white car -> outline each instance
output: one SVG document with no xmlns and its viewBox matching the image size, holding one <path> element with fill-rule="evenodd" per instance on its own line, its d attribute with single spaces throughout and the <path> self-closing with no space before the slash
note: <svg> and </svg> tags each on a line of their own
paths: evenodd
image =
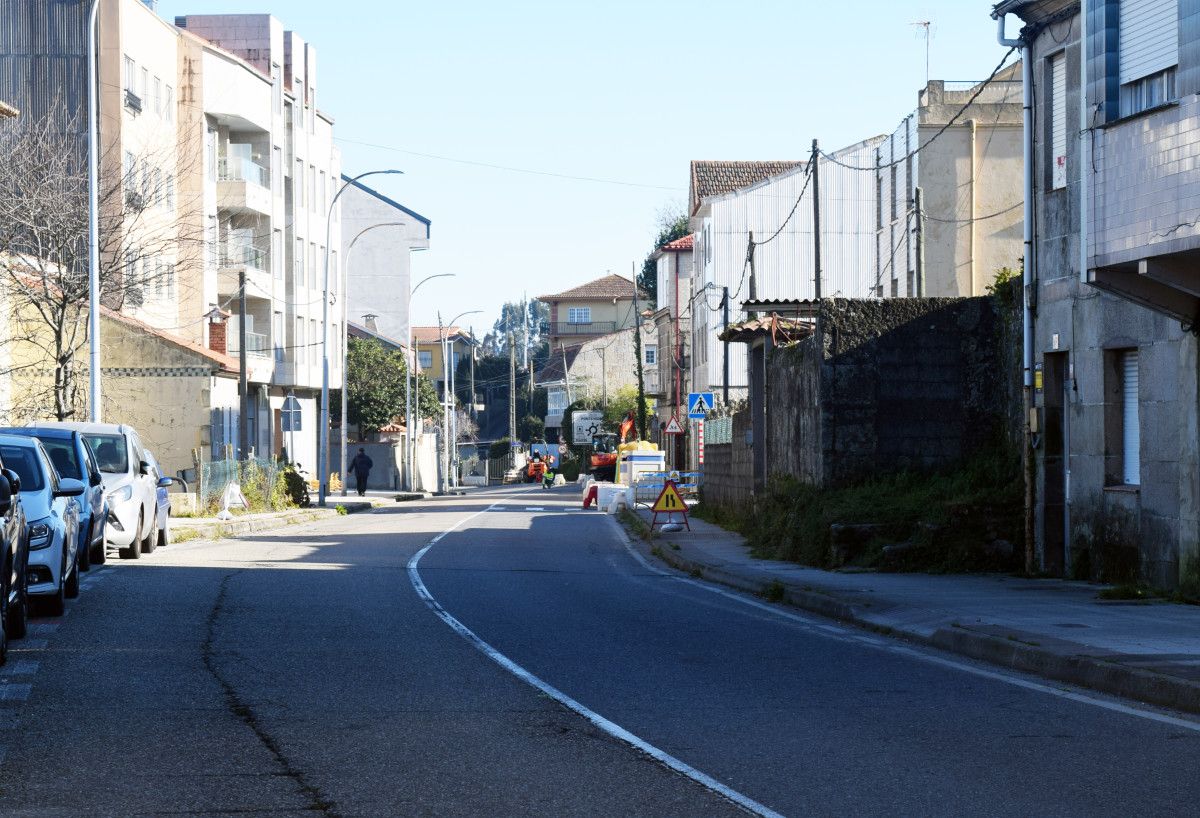
<svg viewBox="0 0 1200 818">
<path fill-rule="evenodd" d="M 143 553 L 152 553 L 158 544 L 159 526 L 159 489 L 170 485 L 170 478 L 161 477 L 147 458 L 145 449 L 133 427 L 121 424 L 65 422 L 60 425 L 79 430 L 96 460 L 100 470 L 108 505 L 108 515 L 105 536 L 107 544 L 116 547 L 124 558 L 137 559 Z"/>
</svg>

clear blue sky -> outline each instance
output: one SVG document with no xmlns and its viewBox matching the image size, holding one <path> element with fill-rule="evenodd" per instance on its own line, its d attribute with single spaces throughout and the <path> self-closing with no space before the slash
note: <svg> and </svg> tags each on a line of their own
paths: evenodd
<svg viewBox="0 0 1200 818">
<path fill-rule="evenodd" d="M 562 0 L 534 0 L 400 3 L 388 0 L 335 4 L 313 0 L 160 0 L 160 14 L 269 12 L 318 48 L 319 106 L 334 117 L 347 173 L 396 166 L 407 175 L 379 178 L 379 189 L 433 220 L 432 249 L 415 255 L 415 277 L 450 271 L 458 277 L 429 282 L 414 298 L 414 319 L 423 325 L 474 308 L 485 312 L 465 320 L 481 334 L 498 316 L 501 302 L 568 288 L 610 271 L 627 275 L 651 248 L 656 214 L 663 206 L 686 202 L 689 159 L 802 159 L 815 136 L 827 150 L 893 130 L 914 106 L 925 77 L 925 41 L 914 21 L 933 21 L 930 74 L 933 79 L 984 79 L 1002 56 L 988 2 L 977 0 L 853 0 L 849 2 L 616 0 L 601 4 Z M 637 184 L 619 185 L 520 173 L 426 157 L 416 154 Z"/>
</svg>

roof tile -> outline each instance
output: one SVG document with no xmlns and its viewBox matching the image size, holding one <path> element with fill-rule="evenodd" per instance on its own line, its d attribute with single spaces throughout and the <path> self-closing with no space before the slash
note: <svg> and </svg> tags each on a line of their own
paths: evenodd
<svg viewBox="0 0 1200 818">
<path fill-rule="evenodd" d="M 688 214 L 695 214 L 705 198 L 721 195 L 756 183 L 802 165 L 800 161 L 783 160 L 775 161 L 720 161 L 692 160 L 691 167 L 689 193 L 690 208 Z"/>
</svg>

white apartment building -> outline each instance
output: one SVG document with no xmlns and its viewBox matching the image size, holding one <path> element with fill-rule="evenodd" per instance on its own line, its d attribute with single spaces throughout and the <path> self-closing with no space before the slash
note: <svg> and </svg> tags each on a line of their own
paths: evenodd
<svg viewBox="0 0 1200 818">
<path fill-rule="evenodd" d="M 338 208 L 330 209 L 340 178 L 340 156 L 333 142 L 333 121 L 315 107 L 318 87 L 315 48 L 270 15 L 191 15 L 175 19 L 186 45 L 181 63 L 183 103 L 188 109 L 186 143 L 203 152 L 203 175 L 193 174 L 195 215 L 203 233 L 204 257 L 192 272 L 188 318 L 197 322 L 215 306 L 232 315 L 223 337 L 227 353 L 240 354 L 239 296 L 244 278 L 246 302 L 245 330 L 250 392 L 250 440 L 258 454 L 280 454 L 286 443 L 280 424 L 280 411 L 287 395 L 295 395 L 302 409 L 302 432 L 295 435 L 291 458 L 312 467 L 316 462 L 321 381 L 326 250 L 328 245 L 330 315 L 328 345 L 330 389 L 341 389 L 343 328 L 340 308 L 345 295 L 339 253 L 341 230 Z M 214 410 L 211 447 L 236 442 L 237 410 L 223 401 Z M 191 326 L 191 336 L 213 346 L 212 320 Z"/>
</svg>

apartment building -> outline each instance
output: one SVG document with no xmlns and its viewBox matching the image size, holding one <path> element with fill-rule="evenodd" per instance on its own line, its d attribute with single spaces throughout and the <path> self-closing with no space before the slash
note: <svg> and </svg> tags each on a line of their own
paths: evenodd
<svg viewBox="0 0 1200 818">
<path fill-rule="evenodd" d="M 994 17 L 1019 16 L 1033 84 L 1032 177 L 1034 220 L 1033 249 L 1027 268 L 1033 345 L 1030 351 L 1036 411 L 1036 558 L 1042 570 L 1052 574 L 1170 586 L 1200 583 L 1200 424 L 1196 324 L 1200 297 L 1193 265 L 1200 242 L 1200 40 L 1193 36 L 1200 12 L 1197 0 L 1133 0 L 1085 3 L 1062 0 L 1008 0 L 995 6 Z"/>
<path fill-rule="evenodd" d="M 653 344 L 647 346 L 646 370 L 653 372 L 654 391 L 647 380 L 646 393 L 656 399 L 656 412 L 660 436 L 657 442 L 667 451 L 668 465 L 675 467 L 687 467 L 687 441 L 684 435 L 670 435 L 662 432 L 674 417 L 684 430 L 688 428 L 686 401 L 690 388 L 688 353 L 691 314 L 687 302 L 690 297 L 693 260 L 694 236 L 689 235 L 659 247 L 653 255 L 656 264 L 658 301 L 659 309 L 652 315 L 655 332 Z"/>
</svg>

